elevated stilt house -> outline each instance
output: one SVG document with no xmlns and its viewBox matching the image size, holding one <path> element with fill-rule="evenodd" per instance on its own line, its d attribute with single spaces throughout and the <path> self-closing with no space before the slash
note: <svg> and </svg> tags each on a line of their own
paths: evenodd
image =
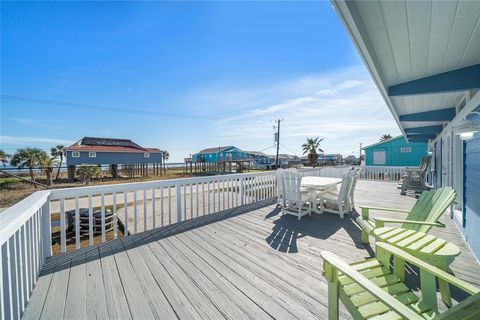
<svg viewBox="0 0 480 320">
<path fill-rule="evenodd" d="M 72 145 L 66 148 L 66 160 L 68 168 L 68 174 L 69 180 L 74 180 L 76 167 L 80 165 L 109 165 L 111 174 L 113 178 L 118 178 L 120 172 L 125 176 L 129 177 L 142 176 L 147 176 L 150 172 L 157 175 L 161 175 L 162 171 L 162 151 L 157 148 L 145 148 L 128 139 L 101 138 L 95 137 L 84 137 Z"/>
</svg>

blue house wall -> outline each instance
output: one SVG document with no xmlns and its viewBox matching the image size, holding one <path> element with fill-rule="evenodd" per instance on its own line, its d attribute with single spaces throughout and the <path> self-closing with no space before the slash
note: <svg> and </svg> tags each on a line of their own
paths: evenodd
<svg viewBox="0 0 480 320">
<path fill-rule="evenodd" d="M 88 164 L 139 164 L 158 163 L 162 163 L 162 153 L 150 153 L 148 158 L 144 157 L 144 153 L 122 152 L 96 152 L 96 157 L 89 157 L 89 151 L 75 151 L 80 153 L 80 157 L 72 157 L 72 151 L 67 151 L 67 156 L 66 158 L 67 166 L 75 165 Z"/>
<path fill-rule="evenodd" d="M 229 148 L 223 148 L 219 153 L 218 151 L 206 153 L 197 153 L 192 155 L 192 162 L 201 162 L 214 163 L 220 160 L 228 159 L 233 160 L 243 159 L 247 159 L 248 155 L 243 151 L 235 147 Z"/>
<path fill-rule="evenodd" d="M 420 163 L 422 158 L 428 154 L 427 147 L 428 149 L 428 144 L 419 142 L 407 142 L 403 136 L 401 136 L 387 141 L 369 146 L 365 147 L 365 164 L 368 166 L 418 166 Z M 385 152 L 385 164 L 374 164 L 374 154 L 376 151 Z"/>
<path fill-rule="evenodd" d="M 480 132 L 475 134 L 473 139 L 464 142 L 464 179 L 463 202 L 463 212 L 462 231 L 473 252 L 475 253 L 477 257 L 480 257 L 480 234 L 479 230 L 480 222 Z"/>
</svg>

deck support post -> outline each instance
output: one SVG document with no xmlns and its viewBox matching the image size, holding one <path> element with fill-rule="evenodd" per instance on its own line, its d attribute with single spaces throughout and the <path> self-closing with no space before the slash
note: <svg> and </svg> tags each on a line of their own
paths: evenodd
<svg viewBox="0 0 480 320">
<path fill-rule="evenodd" d="M 75 165 L 70 165 L 72 166 L 68 166 L 67 170 L 68 174 L 68 181 L 70 182 L 74 182 L 75 174 L 75 167 L 76 169 Z"/>
<path fill-rule="evenodd" d="M 42 220 L 41 226 L 41 230 L 42 238 L 41 236 L 43 255 L 43 263 L 45 262 L 45 258 L 52 256 L 52 244 L 51 225 L 50 202 L 49 198 L 43 206 L 41 210 L 42 214 L 41 218 Z"/>
</svg>

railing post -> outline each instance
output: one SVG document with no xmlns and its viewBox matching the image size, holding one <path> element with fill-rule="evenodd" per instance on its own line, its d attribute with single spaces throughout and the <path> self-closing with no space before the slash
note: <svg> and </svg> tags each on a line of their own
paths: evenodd
<svg viewBox="0 0 480 320">
<path fill-rule="evenodd" d="M 182 220 L 181 217 L 181 188 L 179 183 L 177 183 L 176 186 L 176 206 L 177 218 L 177 222 L 179 222 Z"/>
<path fill-rule="evenodd" d="M 240 177 L 240 198 L 241 202 L 240 200 L 241 205 L 244 205 L 244 181 L 243 177 Z"/>
<path fill-rule="evenodd" d="M 41 223 L 42 233 L 42 238 L 41 240 L 42 242 L 44 258 L 48 257 L 52 255 L 52 248 L 51 229 L 51 225 L 50 202 L 50 197 L 48 197 L 47 200 L 43 206 L 41 211 L 42 213 L 42 219 Z"/>
</svg>

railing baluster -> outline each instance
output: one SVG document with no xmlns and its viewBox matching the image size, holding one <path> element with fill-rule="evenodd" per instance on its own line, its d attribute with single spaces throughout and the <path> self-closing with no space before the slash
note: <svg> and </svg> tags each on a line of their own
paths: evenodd
<svg viewBox="0 0 480 320">
<path fill-rule="evenodd" d="M 205 215 L 205 184 L 206 183 L 202 182 L 202 215 Z"/>
<path fill-rule="evenodd" d="M 94 244 L 93 224 L 93 213 L 92 200 L 92 196 L 90 193 L 88 196 L 89 215 L 89 244 L 92 245 Z"/>
<path fill-rule="evenodd" d="M 193 208 L 193 184 L 190 184 L 190 189 L 189 187 L 190 191 L 190 218 L 193 218 L 193 211 L 194 213 Z"/>
<path fill-rule="evenodd" d="M 161 222 L 160 224 L 162 228 L 164 225 L 164 189 L 162 186 L 160 189 L 160 194 L 161 194 L 160 198 L 161 214 Z"/>
<path fill-rule="evenodd" d="M 225 179 L 222 179 L 222 200 L 223 210 L 225 210 L 225 202 L 226 204 L 225 199 Z"/>
<path fill-rule="evenodd" d="M 75 245 L 76 249 L 79 249 L 80 247 L 80 221 L 79 202 L 79 196 L 75 197 Z"/>
<path fill-rule="evenodd" d="M 156 229 L 156 199 L 155 188 L 152 188 L 152 219 L 153 229 Z"/>
<path fill-rule="evenodd" d="M 22 311 L 26 304 L 26 294 L 27 296 L 26 289 L 27 291 L 26 284 L 26 261 L 25 242 L 26 244 L 25 237 L 25 224 L 19 228 L 19 234 L 17 240 L 17 249 L 20 262 L 19 264 L 18 271 L 20 275 L 20 290 L 21 288 L 20 297 L 20 310 Z"/>
<path fill-rule="evenodd" d="M 101 231 L 102 243 L 106 241 L 106 235 L 105 216 L 105 206 L 104 195 L 102 192 L 101 197 Z"/>
<path fill-rule="evenodd" d="M 66 239 L 65 220 L 65 210 L 64 205 L 65 199 L 63 198 L 61 198 L 60 203 L 60 214 L 61 240 L 61 252 L 66 252 Z"/>
<path fill-rule="evenodd" d="M 175 187 L 176 193 L 176 207 L 177 219 L 176 221 L 177 223 L 181 221 L 181 205 L 182 201 L 181 194 L 181 186 L 178 182 Z"/>
<path fill-rule="evenodd" d="M 28 299 L 31 291 L 33 288 L 34 274 L 35 264 L 34 253 L 33 251 L 37 249 L 34 245 L 35 240 L 33 232 L 35 224 L 36 218 L 36 212 L 31 218 L 26 221 L 25 226 L 25 235 L 24 239 L 25 243 L 25 258 L 24 262 L 26 266 L 26 290 L 27 296 L 26 294 L 26 299 Z"/>
<path fill-rule="evenodd" d="M 112 195 L 112 199 L 113 221 L 113 227 L 114 239 L 117 239 L 118 237 L 118 225 L 117 206 L 116 193 L 115 191 Z"/>
<path fill-rule="evenodd" d="M 144 222 L 143 227 L 143 231 L 146 231 L 147 229 L 147 202 L 146 189 L 143 189 L 143 218 Z"/>
<path fill-rule="evenodd" d="M 187 220 L 187 214 L 186 197 L 186 184 L 184 184 L 183 187 L 183 208 L 184 216 L 184 220 Z"/>
<path fill-rule="evenodd" d="M 171 214 L 172 216 L 171 207 L 171 188 L 169 185 L 168 190 L 168 223 L 170 226 L 171 222 Z"/>
<path fill-rule="evenodd" d="M 208 214 L 210 214 L 210 181 L 207 181 L 207 200 L 208 210 Z"/>
<path fill-rule="evenodd" d="M 128 235 L 129 231 L 129 225 L 128 208 L 128 192 L 126 191 L 124 191 L 124 235 Z"/>
<path fill-rule="evenodd" d="M 135 235 L 137 232 L 137 216 L 138 212 L 137 205 L 137 190 L 134 190 L 133 193 L 134 197 L 133 201 L 134 211 L 134 215 L 133 219 L 134 229 Z"/>
<path fill-rule="evenodd" d="M 200 216 L 199 215 L 199 190 L 198 183 L 199 182 L 195 183 L 195 199 L 196 197 L 195 209 L 196 217 Z M 193 214 L 193 207 L 192 209 L 192 216 Z"/>
</svg>

